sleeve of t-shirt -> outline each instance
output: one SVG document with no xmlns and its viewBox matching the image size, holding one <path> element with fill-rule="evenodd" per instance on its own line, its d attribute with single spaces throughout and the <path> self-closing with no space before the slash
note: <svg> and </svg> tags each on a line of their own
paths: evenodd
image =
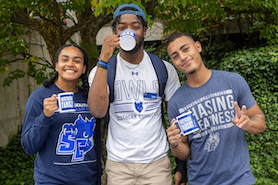
<svg viewBox="0 0 278 185">
<path fill-rule="evenodd" d="M 172 96 L 175 92 L 180 86 L 180 83 L 176 69 L 173 66 L 173 65 L 168 62 L 164 61 L 164 63 L 167 69 L 168 75 L 168 77 L 165 89 L 165 101 L 169 101 Z"/>
<path fill-rule="evenodd" d="M 88 78 L 88 82 L 90 87 L 92 83 L 96 72 L 96 67 L 97 69 L 96 65 L 90 72 Z"/>
<path fill-rule="evenodd" d="M 245 79 L 240 75 L 236 73 L 236 75 L 235 80 L 237 85 L 236 94 L 237 92 L 235 102 L 236 100 L 241 108 L 244 104 L 248 110 L 249 109 L 256 104 L 256 101 L 253 96 L 249 86 Z"/>
<path fill-rule="evenodd" d="M 169 101 L 168 104 L 167 108 L 167 112 L 169 120 L 170 124 L 171 122 L 171 120 L 179 115 L 178 110 L 178 108 L 174 105 L 172 101 Z"/>
<path fill-rule="evenodd" d="M 96 71 L 97 67 L 96 65 L 90 72 L 88 77 L 88 81 L 90 88 L 91 86 L 91 85 L 95 76 Z M 107 85 L 108 95 L 110 91 L 109 92 L 109 87 L 107 83 Z"/>
</svg>

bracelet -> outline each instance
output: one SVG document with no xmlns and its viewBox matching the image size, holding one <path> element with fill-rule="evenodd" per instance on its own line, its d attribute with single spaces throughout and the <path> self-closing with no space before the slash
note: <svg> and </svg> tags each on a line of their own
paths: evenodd
<svg viewBox="0 0 278 185">
<path fill-rule="evenodd" d="M 108 68 L 108 64 L 107 63 L 102 61 L 98 61 L 96 66 L 100 67 L 104 69 L 107 69 Z"/>
<path fill-rule="evenodd" d="M 170 144 L 170 147 L 174 149 L 175 148 L 179 145 L 179 143 L 174 146 Z"/>
</svg>

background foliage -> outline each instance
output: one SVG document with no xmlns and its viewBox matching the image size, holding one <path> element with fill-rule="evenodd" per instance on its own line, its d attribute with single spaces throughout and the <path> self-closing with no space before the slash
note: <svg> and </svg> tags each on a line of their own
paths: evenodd
<svg viewBox="0 0 278 185">
<path fill-rule="evenodd" d="M 220 69 L 237 72 L 243 76 L 246 79 L 257 102 L 265 114 L 266 118 L 267 129 L 263 134 L 255 135 L 246 134 L 248 141 L 251 160 L 252 171 L 257 178 L 257 184 L 277 184 L 278 180 L 278 114 L 278 86 L 277 82 L 278 78 L 278 45 L 273 45 L 259 48 L 241 49 L 243 50 L 228 53 L 221 63 L 220 65 Z"/>
<path fill-rule="evenodd" d="M 0 184 L 3 185 L 30 185 L 34 184 L 33 176 L 34 170 L 34 163 L 35 155 L 32 156 L 26 155 L 21 146 L 21 140 L 20 142 L 21 134 L 21 127 L 19 127 L 18 132 L 14 133 L 10 139 L 8 145 L 5 147 L 0 147 Z"/>
<path fill-rule="evenodd" d="M 237 29 L 240 35 L 236 35 L 243 41 L 248 41 L 250 44 L 259 39 L 263 40 L 269 44 L 273 44 L 278 43 L 278 0 L 249 0 L 245 1 L 239 0 L 184 0 L 180 1 L 172 0 L 100 0 L 19 0 L 12 1 L 8 0 L 1 0 L 0 7 L 0 25 L 2 29 L 0 31 L 0 74 L 9 70 L 9 65 L 14 62 L 25 62 L 28 67 L 27 72 L 21 69 L 9 72 L 9 76 L 4 85 L 9 86 L 13 80 L 28 75 L 34 78 L 39 85 L 48 77 L 48 73 L 40 67 L 54 69 L 53 59 L 57 49 L 66 43 L 74 43 L 72 36 L 78 32 L 80 36 L 80 45 L 84 47 L 88 52 L 89 56 L 89 70 L 93 67 L 98 59 L 98 51 L 96 43 L 96 35 L 101 28 L 112 20 L 112 14 L 119 4 L 128 3 L 137 3 L 147 14 L 147 20 L 151 26 L 154 20 L 162 21 L 165 26 L 164 30 L 165 36 L 174 31 L 179 31 L 186 32 L 198 37 L 205 44 L 211 47 L 214 40 L 219 43 L 226 42 L 233 34 L 233 30 Z M 50 56 L 50 60 L 44 57 L 32 55 L 29 50 L 31 45 L 23 36 L 29 34 L 34 31 L 38 32 L 43 38 Z M 62 24 L 66 18 L 72 22 L 72 26 L 68 27 Z M 164 46 L 163 44 L 155 49 L 158 51 Z"/>
</svg>

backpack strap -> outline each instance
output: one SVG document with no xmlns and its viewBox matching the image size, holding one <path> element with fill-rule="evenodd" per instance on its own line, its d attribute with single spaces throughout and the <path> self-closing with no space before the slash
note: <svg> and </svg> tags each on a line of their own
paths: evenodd
<svg viewBox="0 0 278 185">
<path fill-rule="evenodd" d="M 108 125 L 110 118 L 109 113 L 110 103 L 114 101 L 114 83 L 116 72 L 116 67 L 117 63 L 116 56 L 114 56 L 109 59 L 109 64 L 107 70 L 107 85 L 108 83 L 110 93 L 109 94 L 109 105 L 108 110 L 106 114 L 103 118 L 104 122 L 103 137 L 104 138 L 106 130 L 108 129 Z"/>
<path fill-rule="evenodd" d="M 114 84 L 116 73 L 116 69 L 117 63 L 116 56 L 114 56 L 109 59 L 109 63 L 107 71 L 107 81 L 109 88 L 110 93 L 109 94 L 109 99 L 110 103 L 114 101 Z"/>
<path fill-rule="evenodd" d="M 157 78 L 158 78 L 159 88 L 159 95 L 162 99 L 161 104 L 161 114 L 163 126 L 166 127 L 167 125 L 164 114 L 164 107 L 165 93 L 164 93 L 168 77 L 168 74 L 167 69 L 163 61 L 156 55 L 149 53 L 148 53 L 151 59 L 153 65 L 156 72 Z"/>
<path fill-rule="evenodd" d="M 159 96 L 163 98 L 162 99 L 163 101 L 165 97 L 164 93 L 168 77 L 168 73 L 165 65 L 163 61 L 156 55 L 149 53 L 147 54 L 150 56 L 154 69 L 155 69 L 158 80 L 159 86 Z"/>
</svg>

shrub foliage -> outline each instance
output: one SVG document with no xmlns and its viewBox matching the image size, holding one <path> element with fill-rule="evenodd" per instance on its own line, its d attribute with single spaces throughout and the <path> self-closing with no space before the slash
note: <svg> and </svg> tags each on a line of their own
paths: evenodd
<svg viewBox="0 0 278 185">
<path fill-rule="evenodd" d="M 21 132 L 21 127 L 19 127 L 18 132 L 13 135 L 9 140 L 8 145 L 5 147 L 0 147 L 0 184 L 7 185 L 29 185 L 34 184 L 33 178 L 34 168 L 34 163 L 35 155 L 31 156 L 27 155 L 23 150 L 21 146 L 21 140 L 20 142 Z"/>
<path fill-rule="evenodd" d="M 250 154 L 251 167 L 257 181 L 257 184 L 277 184 L 278 180 L 278 122 L 278 82 L 278 45 L 274 45 L 272 46 L 267 46 L 259 48 L 244 49 L 228 53 L 227 55 L 220 64 L 220 69 L 237 72 L 243 76 L 247 81 L 250 87 L 254 97 L 264 113 L 266 117 L 267 130 L 263 134 L 254 135 L 246 134 L 248 142 Z"/>
</svg>

